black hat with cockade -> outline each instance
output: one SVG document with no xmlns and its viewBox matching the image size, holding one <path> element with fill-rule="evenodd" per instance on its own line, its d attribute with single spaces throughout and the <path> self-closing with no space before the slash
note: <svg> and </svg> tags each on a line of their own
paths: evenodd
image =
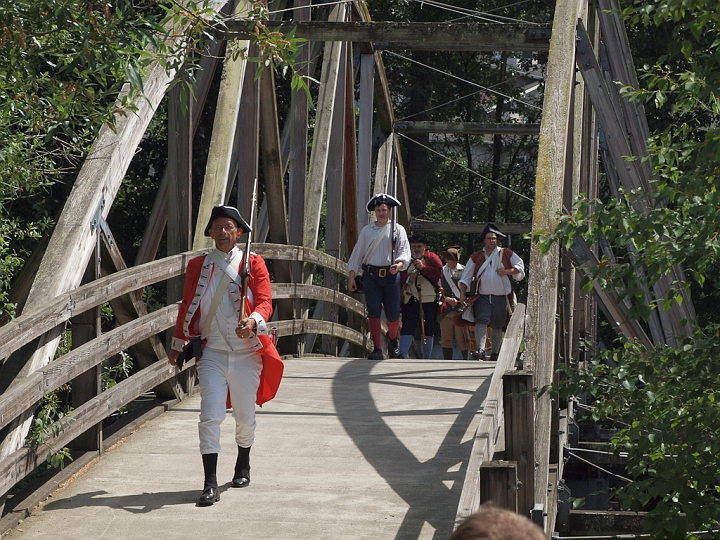
<svg viewBox="0 0 720 540">
<path fill-rule="evenodd" d="M 481 233 L 480 238 L 481 243 L 488 233 L 494 233 L 499 238 L 506 238 L 507 236 L 500 231 L 494 223 L 488 223 Z"/>
<path fill-rule="evenodd" d="M 426 246 L 429 242 L 427 238 L 424 234 L 416 232 L 411 235 L 411 236 L 408 241 L 410 244 L 415 243 L 419 243 L 426 244 Z"/>
<path fill-rule="evenodd" d="M 388 194 L 377 194 L 370 199 L 367 204 L 367 208 L 368 212 L 374 211 L 377 206 L 382 204 L 386 204 L 390 208 L 397 206 L 401 206 L 401 203 L 394 197 Z"/>
<path fill-rule="evenodd" d="M 204 235 L 209 237 L 213 221 L 220 217 L 225 217 L 235 221 L 238 229 L 243 233 L 251 231 L 251 228 L 241 216 L 237 208 L 229 206 L 215 206 L 212 210 L 209 220 L 204 232 Z"/>
</svg>

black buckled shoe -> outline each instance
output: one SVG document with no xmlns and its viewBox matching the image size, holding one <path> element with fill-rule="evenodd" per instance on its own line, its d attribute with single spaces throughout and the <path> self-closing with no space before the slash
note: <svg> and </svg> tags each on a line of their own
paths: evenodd
<svg viewBox="0 0 720 540">
<path fill-rule="evenodd" d="M 482 361 L 486 360 L 485 359 L 485 353 L 484 351 L 478 350 L 479 351 L 475 351 L 471 352 L 471 355 L 472 359 Z"/>
<path fill-rule="evenodd" d="M 235 476 L 232 480 L 231 486 L 234 488 L 238 488 L 247 487 L 250 482 L 250 477 L 248 469 L 243 469 L 238 475 L 237 472 Z"/>
<path fill-rule="evenodd" d="M 399 344 L 399 340 L 397 337 L 394 339 L 390 339 L 388 343 L 388 354 L 389 358 L 400 358 Z"/>
<path fill-rule="evenodd" d="M 367 358 L 371 360 L 383 360 L 384 358 L 384 354 L 382 350 L 382 349 L 375 348 L 372 353 L 369 354 Z"/>
<path fill-rule="evenodd" d="M 197 502 L 197 506 L 210 506 L 219 501 L 220 499 L 219 491 L 217 487 L 212 487 L 212 486 L 205 489 L 200 497 Z"/>
</svg>

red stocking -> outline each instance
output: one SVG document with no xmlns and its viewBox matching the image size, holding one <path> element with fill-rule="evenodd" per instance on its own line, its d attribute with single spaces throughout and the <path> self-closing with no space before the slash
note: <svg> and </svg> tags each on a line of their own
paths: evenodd
<svg viewBox="0 0 720 540">
<path fill-rule="evenodd" d="M 387 335 L 389 339 L 395 339 L 397 338 L 400 321 L 399 319 L 393 322 L 387 321 L 388 331 Z"/>
<path fill-rule="evenodd" d="M 381 324 L 380 318 L 368 318 L 368 325 L 373 343 L 375 349 L 382 349 Z"/>
</svg>

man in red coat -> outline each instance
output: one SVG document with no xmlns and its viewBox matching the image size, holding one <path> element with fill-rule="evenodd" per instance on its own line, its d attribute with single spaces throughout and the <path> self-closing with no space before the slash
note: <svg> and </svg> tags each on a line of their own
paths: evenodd
<svg viewBox="0 0 720 540">
<path fill-rule="evenodd" d="M 421 327 L 422 351 L 422 358 L 430 359 L 433 346 L 438 306 L 437 302 L 443 263 L 435 253 L 426 250 L 427 240 L 425 236 L 416 233 L 409 240 L 412 259 L 407 271 L 401 272 L 401 282 L 403 289 L 401 300 L 402 306 L 402 325 L 400 335 L 400 358 L 406 358 L 412 343 L 414 333 L 419 323 Z"/>
<path fill-rule="evenodd" d="M 226 400 L 229 392 L 236 426 L 235 433 L 238 453 L 232 487 L 246 487 L 250 481 L 249 453 L 255 437 L 255 403 L 261 404 L 274 396 L 282 374 L 282 363 L 267 333 L 267 323 L 272 313 L 271 285 L 268 271 L 263 258 L 251 252 L 247 292 L 244 309 L 242 309 L 242 274 L 244 254 L 236 245 L 239 234 L 251 231 L 235 207 L 216 206 L 212 212 L 204 233 L 213 239 L 216 248 L 207 255 L 194 258 L 188 264 L 183 296 L 175 328 L 172 346 L 167 358 L 175 366 L 182 349 L 192 340 L 202 340 L 202 357 L 197 364 L 201 402 L 199 429 L 200 447 L 205 475 L 204 490 L 198 501 L 199 506 L 209 506 L 220 500 L 216 473 L 220 441 L 220 425 L 226 416 Z"/>
</svg>

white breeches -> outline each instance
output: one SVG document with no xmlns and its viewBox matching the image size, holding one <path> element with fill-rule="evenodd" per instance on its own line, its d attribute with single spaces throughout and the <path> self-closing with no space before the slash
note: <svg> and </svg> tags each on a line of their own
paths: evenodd
<svg viewBox="0 0 720 540">
<path fill-rule="evenodd" d="M 221 351 L 205 347 L 202 358 L 198 363 L 198 372 L 201 401 L 199 428 L 200 454 L 219 453 L 221 432 L 220 425 L 226 416 L 226 399 L 229 388 L 232 405 L 232 414 L 236 422 L 235 439 L 238 446 L 249 447 L 254 443 L 256 422 L 255 413 L 255 404 L 262 366 L 261 356 L 254 351 Z"/>
</svg>

